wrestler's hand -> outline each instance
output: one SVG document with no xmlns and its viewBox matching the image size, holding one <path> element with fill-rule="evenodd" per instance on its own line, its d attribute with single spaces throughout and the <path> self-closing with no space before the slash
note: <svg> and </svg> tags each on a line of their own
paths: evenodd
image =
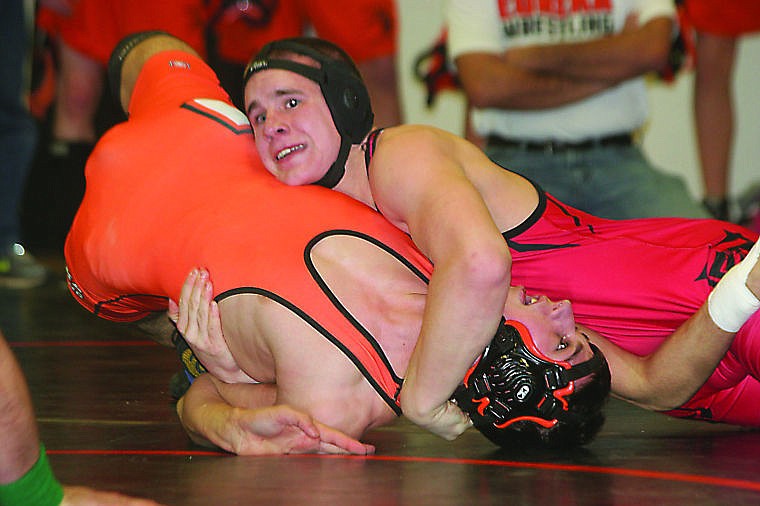
<svg viewBox="0 0 760 506">
<path fill-rule="evenodd" d="M 207 271 L 195 268 L 187 277 L 181 291 L 179 304 L 169 300 L 169 318 L 176 323 L 177 328 L 193 351 L 198 359 L 209 372 L 222 381 L 229 383 L 254 381 L 241 370 L 231 353 L 223 334 L 218 305 L 213 299 L 213 288 Z"/>
<path fill-rule="evenodd" d="M 274 449 L 278 453 L 306 453 L 351 454 L 365 455 L 374 453 L 374 447 L 360 442 L 337 430 L 315 421 L 309 416 L 288 406 L 277 405 L 252 412 L 239 412 L 238 423 L 240 428 L 246 430 L 245 437 L 240 440 L 243 444 L 241 454 L 246 455 L 251 443 L 255 452 L 264 449 Z"/>
<path fill-rule="evenodd" d="M 455 439 L 471 426 L 472 422 L 467 414 L 462 411 L 453 401 L 448 401 L 433 410 L 428 415 L 412 417 L 405 415 L 414 423 L 447 440 L 451 441 Z"/>
<path fill-rule="evenodd" d="M 270 407 L 253 409 L 237 408 L 219 410 L 215 413 L 208 413 L 204 416 L 218 417 L 216 422 L 206 425 L 206 438 L 215 445 L 238 455 L 257 455 L 313 453 L 366 455 L 374 453 L 374 447 L 360 442 L 336 430 L 315 421 L 308 415 L 285 405 L 276 405 Z"/>
</svg>

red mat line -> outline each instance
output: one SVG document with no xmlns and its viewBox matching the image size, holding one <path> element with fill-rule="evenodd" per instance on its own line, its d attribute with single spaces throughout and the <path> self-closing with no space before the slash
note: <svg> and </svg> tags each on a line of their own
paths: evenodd
<svg viewBox="0 0 760 506">
<path fill-rule="evenodd" d="M 692 483 L 732 488 L 760 492 L 760 482 L 736 479 L 670 472 L 568 464 L 534 463 L 510 461 L 470 459 L 458 459 L 427 457 L 386 456 L 367 456 L 321 455 L 305 454 L 307 455 L 289 455 L 288 458 L 322 458 L 355 459 L 394 462 L 418 462 L 517 468 L 604 474 L 668 481 Z M 49 455 L 141 455 L 164 456 L 232 456 L 224 452 L 204 451 L 134 450 L 46 450 Z"/>
</svg>

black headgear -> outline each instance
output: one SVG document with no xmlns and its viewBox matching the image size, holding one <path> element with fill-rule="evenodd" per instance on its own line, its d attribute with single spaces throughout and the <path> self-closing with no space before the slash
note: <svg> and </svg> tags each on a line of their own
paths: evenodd
<svg viewBox="0 0 760 506">
<path fill-rule="evenodd" d="M 547 357 L 537 349 L 527 328 L 519 322 L 510 320 L 502 323 L 490 345 L 468 372 L 463 382 L 455 392 L 454 398 L 461 409 L 469 414 L 475 427 L 491 438 L 496 430 L 504 429 L 516 422 L 523 421 L 533 422 L 547 428 L 554 426 L 566 416 L 569 410 L 569 396 L 574 392 L 575 381 L 603 368 L 605 359 L 599 350 L 592 344 L 593 357 L 583 363 L 573 366 L 566 362 L 556 361 Z"/>
<path fill-rule="evenodd" d="M 345 166 L 351 145 L 361 143 L 372 128 L 374 117 L 367 88 L 361 78 L 349 64 L 339 59 L 331 58 L 302 42 L 304 39 L 295 38 L 275 41 L 268 44 L 251 60 L 244 73 L 244 86 L 253 74 L 266 69 L 282 69 L 297 73 L 315 82 L 319 85 L 329 109 L 335 126 L 341 137 L 341 144 L 338 157 L 328 171 L 316 184 L 330 188 L 338 184 L 345 172 Z M 306 56 L 315 60 L 319 67 L 302 64 L 280 57 L 269 57 L 274 51 L 287 52 Z"/>
</svg>

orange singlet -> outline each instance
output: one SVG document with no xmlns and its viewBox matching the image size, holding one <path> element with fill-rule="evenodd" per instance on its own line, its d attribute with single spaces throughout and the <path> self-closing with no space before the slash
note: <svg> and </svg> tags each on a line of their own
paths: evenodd
<svg viewBox="0 0 760 506">
<path fill-rule="evenodd" d="M 177 50 L 158 54 L 147 62 L 137 82 L 129 109 L 129 120 L 108 131 L 98 143 L 86 166 L 86 193 L 67 240 L 65 252 L 71 294 L 86 308 L 103 318 L 118 321 L 138 320 L 154 311 L 166 310 L 168 296 L 177 299 L 186 274 L 195 266 L 203 266 L 212 273 L 217 300 L 236 293 L 263 294 L 294 312 L 339 348 L 354 362 L 388 404 L 399 413 L 395 398 L 401 384 L 378 343 L 332 297 L 309 260 L 310 249 L 321 237 L 342 234 L 363 238 L 392 254 L 424 280 L 431 268 L 407 236 L 365 205 L 321 187 L 289 187 L 276 181 L 260 164 L 247 118 L 231 105 L 214 74 L 203 61 Z"/>
</svg>

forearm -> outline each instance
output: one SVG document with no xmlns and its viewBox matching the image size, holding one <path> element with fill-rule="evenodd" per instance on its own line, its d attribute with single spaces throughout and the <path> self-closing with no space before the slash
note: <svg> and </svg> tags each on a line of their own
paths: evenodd
<svg viewBox="0 0 760 506">
<path fill-rule="evenodd" d="M 15 358 L 4 337 L 0 333 L 0 429 L 3 439 L 3 443 L 0 447 L 0 484 L 5 484 L 16 481 L 32 467 L 39 457 L 39 443 L 36 422 L 28 389 L 21 370 Z"/>
<path fill-rule="evenodd" d="M 511 49 L 504 54 L 505 60 L 511 64 L 528 71 L 554 76 L 560 78 L 588 81 L 602 81 L 611 86 L 628 79 L 661 69 L 666 64 L 673 25 L 669 18 L 661 17 L 652 20 L 642 26 L 602 38 L 585 42 L 530 46 Z"/>
<path fill-rule="evenodd" d="M 236 417 L 240 409 L 255 409 L 273 406 L 276 393 L 274 385 L 228 385 L 216 379 L 209 374 L 203 374 L 195 380 L 186 394 L 177 404 L 177 412 L 183 427 L 194 442 L 206 446 L 216 446 L 232 452 L 236 451 L 228 434 L 231 428 L 237 427 Z"/>
<path fill-rule="evenodd" d="M 519 110 L 531 110 L 558 107 L 584 99 L 608 88 L 610 83 L 603 80 L 580 79 L 561 76 L 520 67 L 496 55 L 465 55 L 458 59 L 459 76 L 463 87 L 472 106 L 479 108 L 495 108 Z"/>
<path fill-rule="evenodd" d="M 431 279 L 421 332 L 412 354 L 401 393 L 401 404 L 404 414 L 417 423 L 422 423 L 429 418 L 431 411 L 447 402 L 471 365 L 492 339 L 497 329 L 502 316 L 508 283 L 508 265 L 505 275 L 489 284 L 475 282 L 472 275 L 464 272 L 453 274 L 444 266 L 437 266 Z"/>
<path fill-rule="evenodd" d="M 711 319 L 705 305 L 683 324 L 651 355 L 636 358 L 636 369 L 624 384 L 620 383 L 613 374 L 613 391 L 619 396 L 642 407 L 653 410 L 668 410 L 679 406 L 691 398 L 710 376 L 731 345 L 735 334 L 721 330 Z"/>
<path fill-rule="evenodd" d="M 223 426 L 232 412 L 233 408 L 230 404 L 224 401 L 216 388 L 209 374 L 203 374 L 195 380 L 188 391 L 178 402 L 176 408 L 181 424 L 192 441 L 199 445 L 224 447 L 224 441 L 219 435 Z"/>
</svg>

